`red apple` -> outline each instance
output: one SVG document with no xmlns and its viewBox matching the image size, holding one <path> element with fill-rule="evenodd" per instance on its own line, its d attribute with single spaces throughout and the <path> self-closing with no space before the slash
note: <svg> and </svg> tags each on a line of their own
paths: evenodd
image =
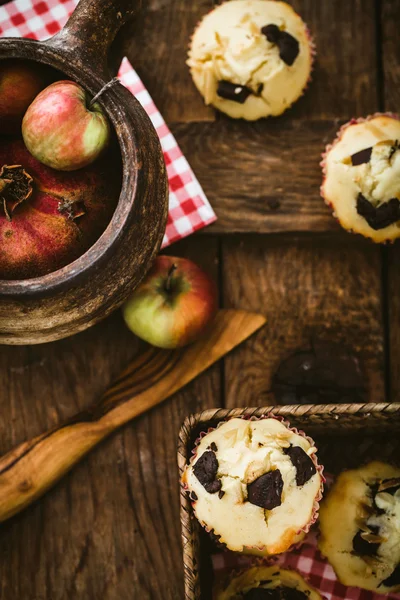
<svg viewBox="0 0 400 600">
<path fill-rule="evenodd" d="M 36 63 L 27 61 L 9 59 L 0 61 L 0 134 L 19 134 L 23 117 L 30 104 L 39 93 L 49 82 L 49 74 L 45 67 Z"/>
<path fill-rule="evenodd" d="M 217 295 L 216 286 L 206 273 L 190 260 L 167 256 L 159 256 L 146 278 L 123 307 L 123 315 L 126 323 L 133 333 L 153 345 L 162 348 L 174 348 L 183 346 L 197 339 L 206 327 L 216 312 L 217 304 Z"/>
<path fill-rule="evenodd" d="M 38 160 L 44 164 L 54 169 L 64 171 L 70 171 L 82 168 L 95 161 L 107 145 L 110 137 L 110 127 L 107 118 L 98 103 L 90 104 L 90 98 L 82 87 L 73 81 L 63 80 L 52 84 L 41 92 L 32 103 L 25 114 L 22 125 L 22 133 L 25 144 L 30 153 Z"/>
</svg>

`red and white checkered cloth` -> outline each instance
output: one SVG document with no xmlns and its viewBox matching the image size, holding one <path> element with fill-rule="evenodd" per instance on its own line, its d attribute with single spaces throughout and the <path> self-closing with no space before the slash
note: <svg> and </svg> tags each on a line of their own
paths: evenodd
<svg viewBox="0 0 400 600">
<path fill-rule="evenodd" d="M 307 541 L 298 549 L 282 555 L 271 563 L 279 565 L 285 568 L 294 569 L 303 575 L 306 580 L 319 591 L 326 600 L 383 600 L 399 600 L 400 594 L 384 596 L 354 587 L 347 587 L 339 582 L 330 564 L 322 557 L 317 548 L 317 533 L 313 530 L 307 537 Z M 250 557 L 229 552 L 221 552 L 213 556 L 213 564 L 216 575 L 239 569 L 243 569 L 254 563 Z"/>
<path fill-rule="evenodd" d="M 281 555 L 268 561 L 269 564 L 279 565 L 285 568 L 293 569 L 301 573 L 308 582 L 317 589 L 326 600 L 383 600 L 400 600 L 400 594 L 393 594 L 385 596 L 358 588 L 345 586 L 339 582 L 332 567 L 318 551 L 317 542 L 317 532 L 314 526 L 308 535 L 305 542 L 296 550 Z M 247 568 L 254 563 L 254 558 L 228 551 L 224 551 L 213 555 L 212 560 L 216 577 L 234 570 Z M 325 488 L 329 488 L 335 478 L 330 474 L 324 473 L 326 480 Z"/>
<path fill-rule="evenodd" d="M 136 97 L 148 114 L 159 136 L 164 154 L 169 181 L 169 213 L 166 231 L 163 242 L 164 247 L 189 235 L 216 220 L 216 216 L 192 170 L 142 82 L 126 58 L 122 62 L 119 74 L 120 80 Z M 15 37 L 25 37 L 41 40 L 48 38 L 58 32 L 65 23 L 79 0 L 15 0 L 0 7 L 0 36 Z"/>
</svg>

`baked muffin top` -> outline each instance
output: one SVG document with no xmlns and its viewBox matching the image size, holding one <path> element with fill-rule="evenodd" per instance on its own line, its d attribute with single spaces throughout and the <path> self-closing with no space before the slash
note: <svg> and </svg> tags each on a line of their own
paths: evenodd
<svg viewBox="0 0 400 600">
<path fill-rule="evenodd" d="M 232 117 L 253 120 L 272 115 L 279 115 L 285 110 L 300 96 L 308 81 L 312 65 L 313 49 L 305 24 L 289 5 L 283 2 L 266 0 L 231 0 L 219 6 L 205 16 L 195 31 L 191 43 L 188 62 L 194 82 L 207 104 L 211 104 Z"/>
<path fill-rule="evenodd" d="M 366 119 L 358 120 L 344 126 L 332 146 L 328 148 L 323 162 L 325 177 L 321 190 L 326 202 L 334 208 L 334 213 L 344 228 L 361 234 L 377 242 L 392 240 L 400 236 L 400 120 L 393 115 L 377 115 Z"/>
<path fill-rule="evenodd" d="M 320 513 L 320 522 L 321 536 L 319 542 L 320 549 L 332 565 L 340 581 L 345 585 L 360 587 L 383 594 L 400 590 L 400 469 L 387 464 L 375 461 L 359 469 L 346 471 L 340 474 L 321 506 Z"/>
<path fill-rule="evenodd" d="M 316 449 L 308 438 L 295 432 L 276 419 L 271 418 L 254 421 L 235 418 L 223 423 L 203 437 L 196 449 L 195 455 L 182 478 L 190 491 L 196 517 L 208 530 L 212 530 L 229 549 L 239 551 L 272 554 L 283 552 L 302 538 L 302 534 L 315 516 L 316 509 L 315 502 L 320 493 L 321 479 L 315 456 Z"/>
</svg>

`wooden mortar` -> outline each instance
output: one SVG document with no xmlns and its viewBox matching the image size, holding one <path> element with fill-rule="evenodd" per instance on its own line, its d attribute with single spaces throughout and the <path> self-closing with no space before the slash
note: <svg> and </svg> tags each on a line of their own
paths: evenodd
<svg viewBox="0 0 400 600">
<path fill-rule="evenodd" d="M 116 132 L 120 147 L 123 167 L 122 187 L 117 207 L 107 229 L 88 251 L 69 265 L 45 276 L 23 280 L 0 280 L 0 344 L 34 344 L 56 340 L 82 331 L 105 317 L 118 308 L 147 272 L 160 247 L 165 229 L 168 206 L 168 186 L 162 151 L 157 135 L 145 111 L 129 91 L 122 84 L 118 83 L 106 91 L 99 100 L 106 112 Z M 0 38 L 0 59 L 11 58 L 27 59 L 50 65 L 82 85 L 93 96 L 112 78 L 107 65 L 109 48 L 118 30 L 139 8 L 141 0 L 81 0 L 63 30 L 45 42 L 16 38 Z"/>
</svg>

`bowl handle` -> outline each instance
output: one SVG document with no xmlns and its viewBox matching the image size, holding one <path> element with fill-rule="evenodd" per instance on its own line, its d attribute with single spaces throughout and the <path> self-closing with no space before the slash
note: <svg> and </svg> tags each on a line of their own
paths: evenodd
<svg viewBox="0 0 400 600">
<path fill-rule="evenodd" d="M 141 0 L 81 0 L 61 31 L 45 43 L 50 46 L 62 50 L 64 54 L 69 54 L 73 56 L 74 62 L 79 61 L 82 67 L 91 70 L 105 79 L 109 79 L 109 71 L 107 61 L 109 49 L 118 31 L 141 8 Z"/>
</svg>

